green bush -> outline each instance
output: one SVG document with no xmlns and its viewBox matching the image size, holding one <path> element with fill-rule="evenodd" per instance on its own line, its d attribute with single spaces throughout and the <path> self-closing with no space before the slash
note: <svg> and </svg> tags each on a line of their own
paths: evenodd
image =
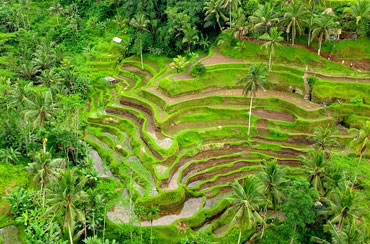
<svg viewBox="0 0 370 244">
<path fill-rule="evenodd" d="M 355 97 L 354 97 L 350 99 L 350 103 L 357 105 L 363 105 L 363 101 L 362 97 L 358 96 L 357 96 Z"/>
<path fill-rule="evenodd" d="M 199 77 L 205 75 L 207 71 L 206 67 L 201 63 L 196 63 L 198 64 L 195 64 L 192 68 L 190 72 L 190 75 L 193 77 Z"/>
</svg>

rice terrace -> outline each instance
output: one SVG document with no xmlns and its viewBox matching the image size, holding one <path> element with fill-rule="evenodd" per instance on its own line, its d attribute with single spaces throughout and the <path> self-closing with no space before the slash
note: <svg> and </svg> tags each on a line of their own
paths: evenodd
<svg viewBox="0 0 370 244">
<path fill-rule="evenodd" d="M 370 0 L 362 0 L 116 0 L 3 0 L 0 7 L 0 244 L 160 244 L 228 244 L 234 243 L 281 244 L 290 243 L 363 244 L 370 243 Z"/>
</svg>

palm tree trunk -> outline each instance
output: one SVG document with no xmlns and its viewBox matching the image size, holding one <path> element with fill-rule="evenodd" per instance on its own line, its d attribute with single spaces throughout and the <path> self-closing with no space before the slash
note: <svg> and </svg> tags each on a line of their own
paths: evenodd
<svg viewBox="0 0 370 244">
<path fill-rule="evenodd" d="M 221 27 L 219 19 L 217 19 L 217 23 L 220 29 L 220 31 L 222 31 L 222 27 Z"/>
<path fill-rule="evenodd" d="M 271 70 L 272 62 L 272 50 L 270 50 L 269 61 L 269 70 Z"/>
<path fill-rule="evenodd" d="M 144 67 L 143 64 L 143 59 L 142 44 L 142 32 L 140 32 L 140 46 L 141 60 L 141 65 L 142 71 Z"/>
<path fill-rule="evenodd" d="M 296 230 L 296 225 L 295 223 L 293 230 L 292 236 L 290 242 L 290 244 L 293 244 L 294 240 L 294 238 Z"/>
<path fill-rule="evenodd" d="M 323 33 L 321 33 L 320 36 L 319 41 L 319 45 L 318 54 L 320 57 L 321 49 L 322 41 L 323 37 Z"/>
<path fill-rule="evenodd" d="M 68 230 L 69 234 L 70 244 L 73 244 L 73 242 L 71 230 L 69 224 L 68 226 Z"/>
<path fill-rule="evenodd" d="M 241 238 L 241 232 L 242 234 L 241 228 L 239 232 L 238 244 L 240 244 Z"/>
<path fill-rule="evenodd" d="M 43 210 L 45 207 L 45 196 L 46 192 L 45 188 L 47 187 L 44 186 L 44 182 L 42 185 L 42 192 L 43 196 L 42 203 Z"/>
<path fill-rule="evenodd" d="M 248 131 L 248 137 L 250 134 L 251 120 L 252 110 L 252 106 L 253 96 L 251 96 L 250 105 L 249 115 L 249 119 L 248 124 L 249 122 Z"/>
<path fill-rule="evenodd" d="M 56 15 L 57 21 L 58 26 L 59 25 L 59 21 L 58 14 Z"/>
</svg>

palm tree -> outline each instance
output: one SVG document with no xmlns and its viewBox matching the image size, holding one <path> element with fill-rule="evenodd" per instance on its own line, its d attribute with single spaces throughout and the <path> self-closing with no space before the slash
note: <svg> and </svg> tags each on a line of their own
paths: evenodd
<svg viewBox="0 0 370 244">
<path fill-rule="evenodd" d="M 48 198 L 47 203 L 51 206 L 46 210 L 45 215 L 52 213 L 57 213 L 63 215 L 63 226 L 65 233 L 68 233 L 70 244 L 73 244 L 73 239 L 72 232 L 74 231 L 77 222 L 84 223 L 85 219 L 84 215 L 80 208 L 83 204 L 87 203 L 89 199 L 88 195 L 83 188 L 85 184 L 86 180 L 83 178 L 78 177 L 76 169 L 67 169 L 64 171 L 60 171 L 58 178 L 58 180 L 52 181 L 50 185 L 50 189 L 47 189 Z M 85 230 L 84 229 L 76 235 L 77 239 Z"/>
<path fill-rule="evenodd" d="M 272 56 L 274 53 L 275 48 L 280 46 L 279 42 L 283 40 L 283 37 L 281 37 L 281 33 L 278 31 L 276 27 L 274 27 L 270 29 L 270 34 L 267 34 L 264 39 L 267 41 L 261 46 L 264 48 L 268 50 L 269 56 L 269 70 L 271 70 L 272 64 Z"/>
<path fill-rule="evenodd" d="M 136 28 L 140 33 L 140 46 L 141 64 L 143 70 L 144 68 L 143 59 L 142 42 L 142 35 L 143 31 L 148 31 L 146 28 L 147 25 L 150 21 L 146 19 L 144 14 L 140 13 L 141 14 L 137 14 L 131 21 L 130 24 Z"/>
<path fill-rule="evenodd" d="M 229 8 L 229 13 L 230 29 L 232 25 L 232 13 L 233 9 L 239 8 L 238 7 L 241 3 L 241 1 L 239 0 L 223 0 L 224 4 L 223 3 L 224 8 Z"/>
<path fill-rule="evenodd" d="M 210 0 L 205 3 L 204 12 L 205 10 L 205 20 L 209 21 L 212 16 L 214 16 L 218 25 L 220 29 L 221 32 L 222 30 L 222 28 L 220 23 L 220 19 L 222 19 L 226 22 L 228 18 L 223 14 L 223 0 Z"/>
<path fill-rule="evenodd" d="M 328 148 L 333 146 L 337 144 L 337 140 L 334 138 L 332 130 L 328 127 L 323 127 L 319 126 L 314 129 L 314 135 L 309 137 L 309 139 L 313 139 L 315 143 L 314 144 L 315 146 L 319 148 L 325 152 Z"/>
<path fill-rule="evenodd" d="M 296 35 L 297 36 L 302 34 L 304 30 L 304 27 L 307 23 L 306 19 L 307 17 L 307 13 L 308 13 L 304 5 L 298 2 L 295 2 L 291 4 L 288 4 L 284 10 L 284 16 L 280 23 L 284 28 L 285 26 L 287 34 L 291 33 L 292 43 L 293 46 L 294 44 Z"/>
<path fill-rule="evenodd" d="M 287 172 L 287 169 L 282 167 L 283 166 L 278 165 L 276 160 L 271 160 L 273 161 L 264 161 L 263 170 L 259 173 L 259 177 L 264 186 L 264 193 L 267 199 L 272 203 L 274 211 L 275 213 L 279 204 L 282 193 L 279 189 L 286 181 L 285 178 L 284 178 Z"/>
<path fill-rule="evenodd" d="M 12 104 L 16 105 L 17 108 L 23 107 L 25 103 L 26 98 L 30 91 L 29 90 L 33 83 L 28 81 L 19 80 L 16 84 L 14 89 L 11 90 L 10 95 L 10 99 L 9 103 Z"/>
<path fill-rule="evenodd" d="M 327 191 L 326 190 L 323 183 L 324 183 L 325 179 L 326 181 L 330 180 L 326 173 L 326 168 L 328 165 L 327 161 L 325 159 L 325 153 L 324 151 L 320 149 L 321 150 L 313 150 L 308 152 L 308 157 L 301 155 L 298 158 L 303 162 L 303 166 L 302 167 L 307 174 L 308 175 L 308 179 L 311 185 L 319 192 L 323 194 Z"/>
<path fill-rule="evenodd" d="M 352 188 L 353 183 L 348 183 L 332 191 L 327 200 L 329 204 L 327 213 L 333 216 L 331 220 L 332 223 L 337 224 L 339 230 L 343 230 L 344 224 L 346 220 L 352 221 L 358 219 L 361 214 L 365 211 L 361 204 L 361 200 L 362 198 L 357 191 Z"/>
<path fill-rule="evenodd" d="M 351 128 L 350 132 L 354 132 L 357 134 L 351 143 L 351 144 L 355 149 L 356 155 L 359 156 L 360 156 L 360 161 L 361 161 L 363 153 L 367 150 L 369 153 L 370 145 L 370 121 L 367 121 L 364 125 L 360 130 L 352 129 Z"/>
<path fill-rule="evenodd" d="M 33 80 L 32 79 L 36 74 L 40 72 L 40 67 L 36 65 L 36 64 L 32 62 L 27 62 L 29 63 L 24 63 L 20 66 L 19 71 L 20 76 L 25 78 L 29 80 Z"/>
<path fill-rule="evenodd" d="M 358 33 L 359 25 L 362 20 L 369 17 L 370 13 L 370 1 L 366 0 L 361 0 L 354 3 L 351 8 L 351 15 L 356 19 L 356 23 L 357 27 L 356 30 L 356 34 Z"/>
<path fill-rule="evenodd" d="M 13 149 L 12 147 L 8 147 L 10 148 L 0 149 L 0 160 L 2 160 L 6 163 L 10 163 L 14 165 L 16 163 L 19 161 L 19 156 L 20 158 L 21 154 L 17 149 Z"/>
<path fill-rule="evenodd" d="M 250 134 L 251 118 L 252 112 L 252 108 L 253 98 L 258 90 L 265 90 L 265 86 L 270 84 L 271 83 L 266 80 L 266 68 L 265 66 L 257 65 L 252 65 L 249 72 L 243 79 L 238 82 L 241 83 L 246 83 L 246 84 L 243 90 L 244 95 L 248 95 L 250 93 L 251 100 L 250 101 L 249 120 L 248 133 L 248 137 Z"/>
<path fill-rule="evenodd" d="M 35 51 L 33 62 L 38 66 L 44 70 L 46 69 L 50 69 L 55 61 L 55 57 L 54 50 L 47 51 L 42 49 L 39 49 Z"/>
<path fill-rule="evenodd" d="M 61 168 L 63 168 L 62 167 L 64 163 L 64 159 L 59 158 L 55 159 L 52 159 L 52 157 L 50 153 L 41 151 L 42 152 L 37 153 L 34 158 L 32 163 L 29 164 L 26 168 L 28 172 L 32 175 L 33 175 L 33 179 L 35 182 L 39 182 L 41 186 L 41 191 L 43 196 L 42 205 L 43 209 L 45 206 L 45 199 L 46 185 L 53 179 L 54 179 L 57 173 L 56 169 Z"/>
<path fill-rule="evenodd" d="M 176 70 L 176 74 L 177 73 L 184 68 L 185 68 L 188 63 L 186 59 L 186 57 L 179 55 L 177 57 L 173 59 L 173 62 L 169 65 L 171 68 Z"/>
<path fill-rule="evenodd" d="M 187 43 L 188 47 L 188 51 L 190 52 L 190 48 L 192 44 L 195 45 L 199 40 L 198 32 L 196 28 L 192 27 L 194 28 L 188 28 L 184 30 L 184 36 L 182 40 L 182 43 Z"/>
<path fill-rule="evenodd" d="M 53 118 L 54 110 L 56 106 L 53 102 L 52 95 L 50 91 L 49 90 L 47 91 L 37 91 L 31 95 L 25 100 L 26 104 L 26 108 L 23 112 L 26 120 L 31 120 L 34 128 L 39 127 L 44 128 L 45 122 L 45 121 L 49 120 Z"/>
<path fill-rule="evenodd" d="M 258 8 L 253 15 L 249 17 L 250 20 L 254 25 L 253 29 L 258 31 L 262 29 L 265 33 L 267 33 L 269 28 L 271 28 L 277 21 L 278 23 L 278 18 L 275 17 L 275 13 L 274 10 L 269 3 L 264 4 L 266 5 L 259 5 Z"/>
<path fill-rule="evenodd" d="M 317 4 L 325 5 L 325 0 L 309 0 L 308 3 L 308 4 L 312 4 L 310 16 L 311 17 L 310 19 L 310 23 L 308 23 L 309 30 L 308 41 L 308 47 L 310 47 L 311 37 L 312 28 L 314 15 L 315 7 L 316 3 Z"/>
<path fill-rule="evenodd" d="M 51 6 L 48 10 L 52 13 L 50 14 L 55 14 L 57 18 L 57 23 L 59 26 L 59 15 L 61 15 L 63 13 L 63 9 L 61 5 L 58 1 L 54 1 L 52 7 Z"/>
<path fill-rule="evenodd" d="M 52 87 L 50 86 L 54 85 L 60 81 L 61 81 L 61 79 L 59 75 L 54 68 L 50 68 L 52 69 L 48 70 L 49 69 L 42 71 L 40 76 L 38 78 L 39 82 L 43 84 L 43 85 L 47 87 Z"/>
<path fill-rule="evenodd" d="M 152 233 L 152 230 L 153 222 L 155 219 L 159 217 L 159 208 L 156 206 L 151 206 L 147 214 L 147 218 L 150 222 L 151 226 L 151 244 L 153 239 Z"/>
<path fill-rule="evenodd" d="M 330 34 L 336 29 L 339 24 L 339 23 L 334 21 L 334 16 L 331 14 L 324 14 L 314 19 L 314 28 L 312 32 L 312 39 L 316 37 L 319 37 L 319 44 L 318 55 L 320 55 L 321 51 L 321 45 L 323 40 L 330 40 Z"/>
<path fill-rule="evenodd" d="M 232 213 L 234 217 L 232 221 L 234 224 L 236 220 L 239 220 L 239 233 L 238 244 L 240 244 L 241 238 L 241 234 L 243 229 L 250 229 L 256 226 L 257 222 L 264 225 L 265 223 L 263 219 L 260 215 L 258 211 L 265 202 L 263 195 L 263 189 L 262 185 L 257 182 L 256 178 L 249 176 L 240 184 L 237 180 L 231 185 L 233 190 L 233 194 L 227 198 L 231 205 L 231 206 L 227 211 L 228 214 Z"/>
</svg>

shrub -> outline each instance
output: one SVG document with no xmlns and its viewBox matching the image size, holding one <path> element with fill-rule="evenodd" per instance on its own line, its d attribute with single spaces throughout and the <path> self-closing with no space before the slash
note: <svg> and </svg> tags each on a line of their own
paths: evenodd
<svg viewBox="0 0 370 244">
<path fill-rule="evenodd" d="M 190 72 L 190 75 L 193 77 L 199 77 L 205 75 L 207 70 L 206 71 L 206 67 L 201 63 L 196 63 L 198 64 L 195 64 L 192 68 Z"/>
<path fill-rule="evenodd" d="M 315 77 L 309 76 L 307 79 L 309 85 L 311 89 L 312 89 L 314 85 L 318 79 Z"/>
<path fill-rule="evenodd" d="M 350 101 L 351 103 L 356 105 L 358 106 L 363 105 L 363 101 L 362 97 L 358 96 L 351 98 Z"/>
</svg>

